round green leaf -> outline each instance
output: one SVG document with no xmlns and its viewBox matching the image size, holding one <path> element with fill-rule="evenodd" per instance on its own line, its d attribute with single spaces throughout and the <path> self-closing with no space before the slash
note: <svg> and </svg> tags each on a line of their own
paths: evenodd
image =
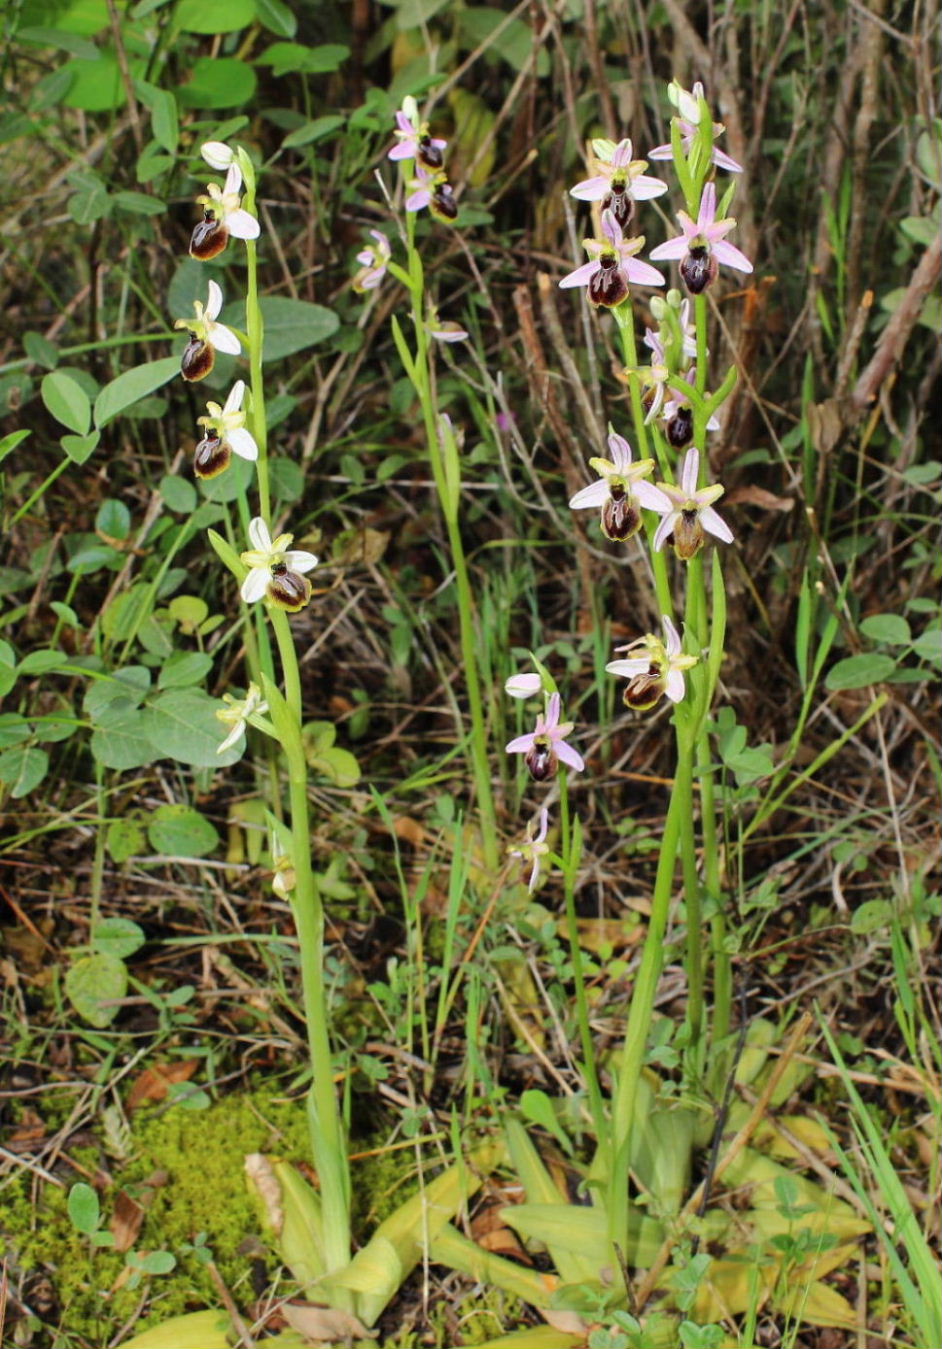
<svg viewBox="0 0 942 1349">
<path fill-rule="evenodd" d="M 124 707 L 104 724 L 99 725 L 91 736 L 90 747 L 95 758 L 102 766 L 122 770 L 127 770 L 150 764 L 161 756 L 145 732 L 145 714 L 138 709 Z"/>
<path fill-rule="evenodd" d="M 47 409 L 58 422 L 83 438 L 89 430 L 91 423 L 91 406 L 87 395 L 77 382 L 68 375 L 60 371 L 54 371 L 44 376 L 40 386 L 42 399 Z"/>
<path fill-rule="evenodd" d="M 858 935 L 868 935 L 881 929 L 889 930 L 892 924 L 893 908 L 889 901 L 882 899 L 875 899 L 863 902 L 853 913 L 851 919 L 851 930 Z"/>
<path fill-rule="evenodd" d="M 176 513 L 191 515 L 196 506 L 198 498 L 195 487 L 186 479 L 177 475 L 164 475 L 159 484 L 159 491 L 166 506 Z"/>
<path fill-rule="evenodd" d="M 107 851 L 114 862 L 119 865 L 140 854 L 144 851 L 146 839 L 143 829 L 135 820 L 113 820 L 108 827 L 105 840 Z"/>
<path fill-rule="evenodd" d="M 31 738 L 31 732 L 30 723 L 18 713 L 10 712 L 8 713 L 0 713 L 0 749 L 10 748 L 23 743 Z"/>
<path fill-rule="evenodd" d="M 131 531 L 131 515 L 127 506 L 122 502 L 116 499 L 106 499 L 100 506 L 96 515 L 95 524 L 96 532 L 119 541 L 126 541 Z"/>
<path fill-rule="evenodd" d="M 225 767 L 237 761 L 242 755 L 243 745 L 235 745 L 221 755 L 217 748 L 225 737 L 226 728 L 214 714 L 224 704 L 197 689 L 179 689 L 161 694 L 144 714 L 144 725 L 156 757 L 166 757 L 196 767 Z"/>
<path fill-rule="evenodd" d="M 165 663 L 158 678 L 159 689 L 183 688 L 200 683 L 212 667 L 213 661 L 211 656 L 202 652 L 175 652 Z"/>
<path fill-rule="evenodd" d="M 49 764 L 49 757 L 45 750 L 33 747 L 19 746 L 0 753 L 0 781 L 6 783 L 10 790 L 11 797 L 18 799 L 29 794 L 45 777 Z"/>
<path fill-rule="evenodd" d="M 94 1027 L 102 1029 L 109 1026 L 121 1009 L 115 1005 L 104 1005 L 122 999 L 127 992 L 128 978 L 124 963 L 110 954 L 100 953 L 80 958 L 68 971 L 65 981 L 65 992 L 80 1017 Z"/>
<path fill-rule="evenodd" d="M 204 0 L 179 0 L 175 16 L 177 26 L 183 31 L 208 35 L 231 32 L 249 26 L 255 18 L 255 0 L 227 0 L 223 3 L 208 3 Z"/>
<path fill-rule="evenodd" d="M 133 368 L 119 375 L 102 389 L 95 402 L 95 426 L 101 428 L 119 414 L 162 386 L 179 373 L 179 357 L 165 357 Z"/>
<path fill-rule="evenodd" d="M 249 66 L 234 58 L 221 58 L 201 57 L 195 62 L 190 80 L 178 89 L 179 102 L 186 107 L 212 109 L 242 106 L 248 103 L 254 95 L 257 81 L 255 71 Z M 200 8 L 204 10 L 211 9 L 200 1 Z M 219 5 L 220 10 L 228 8 Z"/>
<path fill-rule="evenodd" d="M 107 111 L 122 106 L 127 98 L 117 60 L 112 55 L 101 54 L 94 61 L 76 58 L 66 62 L 62 69 L 70 75 L 70 84 L 61 101 L 68 107 L 95 112 Z"/>
<path fill-rule="evenodd" d="M 895 658 L 885 654 L 872 652 L 858 654 L 839 661 L 829 672 L 826 679 L 826 687 L 832 691 L 856 689 L 879 683 L 888 678 L 896 668 Z"/>
<path fill-rule="evenodd" d="M 860 632 L 872 641 L 893 645 L 909 645 L 911 641 L 911 633 L 909 624 L 903 616 L 891 613 L 884 613 L 869 616 L 860 623 Z"/>
<path fill-rule="evenodd" d="M 74 464 L 81 465 L 85 463 L 98 445 L 100 436 L 97 430 L 87 435 L 66 435 L 62 437 L 60 443 L 67 456 Z"/>
<path fill-rule="evenodd" d="M 159 807 L 155 812 L 148 827 L 148 837 L 151 845 L 156 852 L 166 856 L 203 857 L 215 851 L 219 844 L 219 837 L 215 827 L 196 810 L 183 804 L 173 804 Z"/>
<path fill-rule="evenodd" d="M 103 919 L 94 929 L 91 936 L 91 944 L 95 951 L 123 959 L 133 954 L 143 946 L 146 940 L 145 932 L 132 920 L 119 917 Z"/>
<path fill-rule="evenodd" d="M 255 0 L 255 6 L 257 17 L 264 27 L 278 36 L 290 39 L 294 37 L 297 26 L 297 19 L 289 7 L 280 0 Z"/>
<path fill-rule="evenodd" d="M 78 1182 L 70 1188 L 67 1204 L 69 1218 L 75 1228 L 84 1235 L 90 1235 L 97 1230 L 100 1220 L 100 1207 L 97 1192 L 88 1183 Z"/>
</svg>

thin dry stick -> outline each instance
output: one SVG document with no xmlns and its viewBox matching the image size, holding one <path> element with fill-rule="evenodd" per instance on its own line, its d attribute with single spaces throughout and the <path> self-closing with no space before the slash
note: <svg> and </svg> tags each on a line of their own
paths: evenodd
<svg viewBox="0 0 942 1349">
<path fill-rule="evenodd" d="M 942 270 L 942 239 L 937 235 L 924 254 L 901 301 L 884 329 L 873 357 L 859 378 L 851 395 L 851 403 L 856 412 L 864 412 L 876 397 L 880 387 L 902 355 L 906 343 L 918 319 L 924 300 L 937 287 Z"/>
<path fill-rule="evenodd" d="M 771 1098 L 786 1069 L 813 1022 L 812 1014 L 804 1012 L 796 1024 L 779 1060 L 774 1066 L 764 1087 L 743 1127 L 737 1132 L 723 1156 L 719 1159 L 710 1179 L 714 1186 L 748 1142 L 763 1119 Z M 658 1279 L 665 1267 L 684 1227 L 684 1220 L 693 1216 L 698 1210 L 706 1190 L 706 1182 L 702 1181 L 682 1209 L 673 1231 L 663 1243 L 636 1294 L 637 1310 L 642 1310 L 652 1294 Z"/>
</svg>

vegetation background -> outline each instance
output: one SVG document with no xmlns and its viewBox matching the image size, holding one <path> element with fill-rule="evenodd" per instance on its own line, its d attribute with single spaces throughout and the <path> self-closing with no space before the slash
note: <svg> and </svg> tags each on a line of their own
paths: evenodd
<svg viewBox="0 0 942 1349">
<path fill-rule="evenodd" d="M 565 190 L 583 174 L 589 138 L 631 136 L 637 153 L 668 139 L 665 82 L 704 80 L 743 172 L 734 204 L 740 246 L 756 264 L 748 285 L 718 293 L 711 344 L 719 370 L 735 359 L 742 379 L 710 451 L 737 537 L 727 568 L 731 620 L 716 743 L 724 774 L 725 848 L 742 1015 L 779 1044 L 796 1011 L 815 1008 L 847 1062 L 886 1157 L 859 1142 L 831 1050 L 817 1037 L 803 1046 L 792 1112 L 820 1112 L 845 1146 L 863 1191 L 885 1215 L 892 1170 L 933 1249 L 938 1249 L 939 1010 L 925 979 L 939 920 L 939 286 L 940 159 L 938 10 L 921 2 L 682 4 L 677 0 L 526 0 L 515 6 L 435 1 L 12 0 L 3 7 L 0 227 L 0 695 L 0 985 L 3 1001 L 0 1202 L 7 1345 L 88 1349 L 232 1291 L 242 1305 L 266 1297 L 277 1272 L 240 1178 L 244 1150 L 303 1151 L 297 975 L 289 908 L 273 894 L 252 761 L 220 773 L 209 750 L 167 741 L 182 696 L 195 717 L 244 677 L 236 591 L 202 541 L 236 494 L 239 470 L 197 487 L 188 471 L 203 391 L 167 382 L 181 341 L 170 329 L 206 282 L 186 256 L 204 139 L 239 139 L 264 166 L 260 204 L 274 494 L 301 545 L 321 554 L 314 604 L 293 622 L 302 659 L 317 826 L 311 844 L 329 905 L 329 977 L 351 1114 L 360 1222 L 381 1215 L 423 1146 L 449 1156 L 454 1126 L 485 1128 L 497 1107 L 532 1089 L 575 1091 L 571 964 L 553 875 L 531 900 L 510 863 L 485 909 L 460 906 L 476 861 L 473 807 L 456 729 L 463 684 L 445 534 L 430 486 L 419 415 L 389 331 L 402 294 L 392 280 L 364 298 L 349 285 L 368 228 L 390 229 L 388 145 L 402 95 L 431 96 L 462 208 L 456 228 L 424 223 L 423 255 L 442 316 L 469 329 L 470 342 L 438 351 L 439 396 L 464 436 L 462 525 L 478 609 L 503 846 L 518 843 L 537 803 L 502 750 L 518 726 L 501 686 L 531 649 L 565 681 L 589 770 L 571 786 L 586 838 L 577 902 L 599 1048 L 620 1035 L 672 767 L 666 720 L 627 713 L 603 670 L 612 648 L 657 624 L 648 589 L 630 564 L 565 508 L 612 421 L 629 418 L 611 331 L 555 283 L 580 260 L 585 224 Z M 831 1276 L 858 1311 L 850 1329 L 758 1315 L 756 1344 L 925 1348 L 894 1264 L 873 1234 Z M 527 1308 L 426 1271 L 389 1311 L 386 1343 L 468 1344 L 535 1319 Z M 671 1080 L 682 988 L 674 924 L 652 1066 Z M 82 1179 L 101 1194 L 101 1225 L 77 1231 L 65 1196 Z M 235 363 L 220 357 L 207 396 L 227 389 Z M 124 703 L 156 719 L 142 741 Z M 213 273 L 237 296 L 238 259 Z M 123 389 L 116 377 L 164 361 Z"/>
</svg>

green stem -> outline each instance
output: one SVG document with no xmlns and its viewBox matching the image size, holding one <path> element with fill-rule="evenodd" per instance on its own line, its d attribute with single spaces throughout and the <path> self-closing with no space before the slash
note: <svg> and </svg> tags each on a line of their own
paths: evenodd
<svg viewBox="0 0 942 1349">
<path fill-rule="evenodd" d="M 455 576 L 459 623 L 459 636 L 470 717 L 470 757 L 480 820 L 481 841 L 485 866 L 490 873 L 497 870 L 499 859 L 497 827 L 489 760 L 486 721 L 482 696 L 477 652 L 478 636 L 470 578 L 458 518 L 460 478 L 456 472 L 450 482 L 443 460 L 424 313 L 424 274 L 421 259 L 414 245 L 414 214 L 407 213 L 408 274 L 416 348 L 411 375 L 422 409 L 429 456 L 437 492 L 444 515 Z"/>
<path fill-rule="evenodd" d="M 564 899 L 576 998 L 576 1011 L 582 1052 L 583 1070 L 598 1146 L 606 1157 L 610 1144 L 603 1100 L 598 1078 L 594 1045 L 590 1023 L 575 902 L 575 882 L 581 854 L 581 834 L 576 820 L 577 839 L 573 837 L 568 796 L 568 778 L 564 769 L 559 776 L 560 796 L 561 854 L 563 863 Z"/>
<path fill-rule="evenodd" d="M 677 769 L 663 832 L 647 933 L 632 996 L 624 1044 L 618 1069 L 612 1116 L 612 1138 L 613 1162 L 609 1195 L 610 1235 L 622 1251 L 626 1250 L 628 1215 L 628 1174 L 636 1102 L 657 987 L 663 963 L 664 943 L 673 888 L 675 865 L 682 826 L 692 816 L 692 756 L 688 747 L 679 739 Z"/>
<path fill-rule="evenodd" d="M 292 847 L 295 876 L 292 904 L 299 944 L 304 1010 L 312 1066 L 311 1113 L 313 1160 L 319 1178 L 324 1215 L 325 1245 L 329 1270 L 341 1269 L 350 1260 L 349 1176 L 343 1128 L 334 1081 L 324 969 L 324 910 L 311 863 L 310 843 L 311 829 L 307 790 L 307 771 L 301 736 L 302 714 L 300 675 L 295 644 L 286 613 L 273 607 L 270 612 L 282 667 L 285 700 L 289 714 L 290 736 L 280 727 L 288 765 Z"/>
</svg>

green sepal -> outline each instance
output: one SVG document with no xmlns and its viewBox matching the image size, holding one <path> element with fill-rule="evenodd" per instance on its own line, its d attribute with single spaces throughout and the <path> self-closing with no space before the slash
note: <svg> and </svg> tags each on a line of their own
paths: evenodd
<svg viewBox="0 0 942 1349">
<path fill-rule="evenodd" d="M 207 535 L 210 545 L 223 564 L 233 575 L 240 585 L 247 573 L 247 569 L 241 561 L 240 556 L 230 544 L 216 531 L 208 528 Z"/>
</svg>

